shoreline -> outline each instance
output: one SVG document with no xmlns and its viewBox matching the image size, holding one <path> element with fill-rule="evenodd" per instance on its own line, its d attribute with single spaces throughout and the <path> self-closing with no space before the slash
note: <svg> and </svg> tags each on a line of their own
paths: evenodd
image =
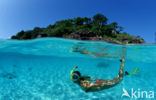
<svg viewBox="0 0 156 100">
<path fill-rule="evenodd" d="M 87 41 L 95 41 L 99 42 L 97 41 L 103 42 L 112 43 L 112 44 L 125 45 L 137 45 L 148 44 L 146 43 L 123 43 L 119 41 L 114 39 L 110 40 L 109 39 L 107 40 L 82 40 L 78 39 L 70 38 L 59 37 L 59 38 L 68 39 L 74 40 Z M 116 41 L 116 42 L 115 43 L 115 41 Z"/>
<path fill-rule="evenodd" d="M 29 41 L 30 40 L 40 39 L 40 38 L 62 38 L 62 39 L 69 39 L 69 40 L 80 40 L 80 41 L 97 41 L 97 42 L 100 41 L 100 42 L 107 42 L 107 43 L 118 44 L 118 45 L 155 45 L 155 43 L 127 43 L 127 44 L 126 43 L 123 43 L 114 39 L 108 41 L 108 40 L 89 40 L 89 39 L 88 40 L 74 39 L 74 38 L 65 38 L 65 37 L 39 37 L 39 38 L 34 38 L 34 39 L 25 39 L 25 40 L 19 40 L 19 39 L 4 39 L 4 38 L 0 38 L 1 40 L 18 40 L 18 41 Z M 114 42 L 114 41 L 117 41 L 117 42 Z M 118 43 L 117 43 L 118 42 Z M 120 42 L 120 43 L 119 43 Z"/>
</svg>

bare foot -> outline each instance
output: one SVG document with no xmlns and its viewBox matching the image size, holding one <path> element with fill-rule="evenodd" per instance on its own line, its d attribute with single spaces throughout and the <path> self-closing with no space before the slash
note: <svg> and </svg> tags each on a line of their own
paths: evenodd
<svg viewBox="0 0 156 100">
<path fill-rule="evenodd" d="M 125 62 L 125 58 L 123 57 L 124 58 L 120 59 L 120 62 Z"/>
</svg>

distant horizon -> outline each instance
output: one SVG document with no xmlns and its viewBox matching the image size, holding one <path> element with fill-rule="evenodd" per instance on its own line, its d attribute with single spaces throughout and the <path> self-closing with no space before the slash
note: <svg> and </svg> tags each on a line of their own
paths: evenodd
<svg viewBox="0 0 156 100">
<path fill-rule="evenodd" d="M 17 0 L 12 1 L 8 0 L 4 0 L 6 1 L 0 1 L 0 17 L 1 21 L 0 26 L 0 38 L 4 39 L 8 39 L 13 35 L 17 34 L 18 32 L 22 30 L 26 31 L 27 30 L 31 30 L 35 27 L 46 27 L 50 24 L 54 24 L 57 21 L 70 18 L 81 17 L 90 17 L 98 13 L 101 13 L 105 15 L 109 20 L 109 22 L 118 22 L 119 26 L 123 26 L 124 28 L 123 32 L 126 32 L 134 36 L 140 36 L 148 43 L 155 43 L 155 34 L 156 18 L 155 20 L 156 15 L 155 11 L 156 7 L 155 5 L 156 1 L 153 0 L 149 1 L 138 1 L 134 0 L 128 1 L 120 0 L 116 1 L 112 0 L 99 0 L 98 2 L 95 0 L 92 1 L 88 0 L 81 0 L 77 1 L 67 0 L 62 1 L 60 0 L 52 0 L 54 1 L 48 0 L 29 0 L 25 1 Z"/>
</svg>

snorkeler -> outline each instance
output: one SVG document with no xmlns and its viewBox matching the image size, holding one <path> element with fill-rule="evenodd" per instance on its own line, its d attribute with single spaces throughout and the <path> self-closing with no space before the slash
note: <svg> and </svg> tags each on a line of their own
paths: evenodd
<svg viewBox="0 0 156 100">
<path fill-rule="evenodd" d="M 132 73 L 124 72 L 124 67 L 125 59 L 124 57 L 119 61 L 121 61 L 121 65 L 118 76 L 116 78 L 108 80 L 98 79 L 92 79 L 88 76 L 82 76 L 80 72 L 78 71 L 74 71 L 77 67 L 78 69 L 77 65 L 71 72 L 71 81 L 77 84 L 86 92 L 94 92 L 99 91 L 110 88 L 118 84 L 122 81 L 124 76 L 129 75 L 135 74 L 138 70 L 138 68 L 135 69 Z"/>
</svg>

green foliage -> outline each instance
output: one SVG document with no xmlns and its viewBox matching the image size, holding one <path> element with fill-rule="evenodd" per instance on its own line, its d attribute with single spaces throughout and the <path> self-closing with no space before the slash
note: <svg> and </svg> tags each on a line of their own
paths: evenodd
<svg viewBox="0 0 156 100">
<path fill-rule="evenodd" d="M 81 24 L 82 26 L 84 22 L 84 18 L 78 17 L 74 19 L 74 24 L 80 26 Z"/>
<path fill-rule="evenodd" d="M 19 32 L 18 33 L 16 36 L 16 38 L 22 39 L 23 35 L 24 37 L 25 32 L 23 30 Z"/>
<path fill-rule="evenodd" d="M 90 24 L 91 22 L 91 18 L 86 17 L 85 16 L 83 20 L 85 24 Z"/>
<path fill-rule="evenodd" d="M 108 19 L 102 14 L 97 14 L 92 17 L 93 18 L 85 17 L 77 17 L 73 19 L 69 19 L 58 21 L 55 24 L 47 26 L 46 28 L 35 27 L 33 30 L 25 31 L 23 31 L 23 30 L 17 33 L 17 35 L 10 37 L 13 39 L 20 39 L 18 40 L 27 39 L 34 39 L 38 37 L 38 35 L 45 34 L 46 34 L 51 37 L 68 37 L 71 33 L 82 32 L 92 32 L 98 36 L 102 36 L 103 38 L 104 39 L 109 38 L 117 40 L 123 42 L 126 40 L 128 40 L 130 42 L 135 39 L 142 39 L 139 37 L 130 36 L 128 33 L 121 33 L 122 30 L 123 32 L 123 27 L 119 26 L 117 22 L 113 22 L 109 24 L 107 24 Z"/>
<path fill-rule="evenodd" d="M 109 20 L 102 14 L 97 14 L 93 16 L 93 23 L 100 25 L 104 25 L 107 24 L 107 20 Z"/>
<path fill-rule="evenodd" d="M 16 39 L 18 38 L 14 35 L 10 38 L 12 39 Z"/>
</svg>

